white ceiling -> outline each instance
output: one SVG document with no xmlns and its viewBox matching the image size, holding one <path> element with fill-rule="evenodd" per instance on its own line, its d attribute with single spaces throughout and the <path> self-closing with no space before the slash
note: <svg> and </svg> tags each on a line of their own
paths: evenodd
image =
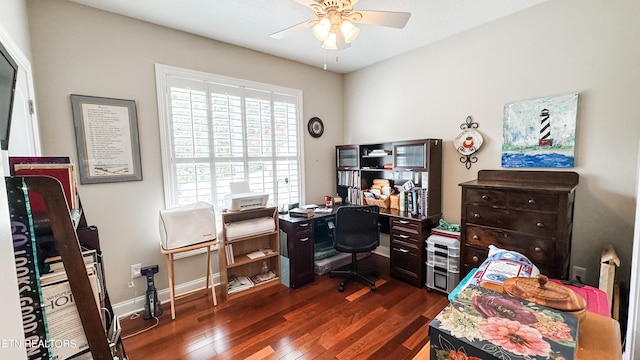
<svg viewBox="0 0 640 360">
<path fill-rule="evenodd" d="M 395 56 L 549 0 L 360 0 L 353 8 L 357 10 L 379 10 L 408 12 L 412 14 L 405 28 L 399 29 L 362 24 L 356 24 L 362 30 L 350 48 L 340 51 L 322 50 L 320 42 L 311 34 L 311 28 L 303 29 L 281 40 L 270 38 L 270 34 L 316 17 L 311 9 L 293 0 L 69 0 L 77 3 L 228 43 L 289 59 L 321 68 L 326 58 L 327 70 L 342 73 L 347 73 Z"/>
</svg>

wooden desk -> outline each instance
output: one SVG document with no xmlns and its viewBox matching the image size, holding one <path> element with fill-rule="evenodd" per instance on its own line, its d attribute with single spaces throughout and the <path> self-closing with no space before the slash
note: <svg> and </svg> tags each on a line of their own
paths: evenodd
<svg viewBox="0 0 640 360">
<path fill-rule="evenodd" d="M 186 296 L 202 289 L 197 289 L 183 293 L 177 296 L 176 297 L 175 290 L 174 254 L 205 248 L 207 251 L 207 270 L 205 288 L 208 288 L 210 282 L 214 306 L 217 306 L 217 301 L 215 292 L 211 262 L 211 247 L 218 244 L 218 240 L 213 240 L 211 241 L 205 242 L 169 250 L 165 249 L 161 246 L 161 252 L 167 256 L 168 280 L 169 280 L 170 298 L 172 320 L 175 320 L 175 300 Z"/>
<path fill-rule="evenodd" d="M 430 234 L 429 230 L 437 225 L 440 218 L 440 213 L 428 217 L 402 212 L 396 209 L 380 209 L 380 215 L 381 232 L 389 234 L 390 250 L 390 275 L 418 287 L 424 286 L 426 277 L 426 260 L 425 241 Z M 314 242 L 326 232 L 319 224 L 333 217 L 338 207 L 335 207 L 332 213 L 316 213 L 312 218 L 304 218 L 292 217 L 287 214 L 279 215 L 279 225 L 281 232 L 281 251 L 287 249 L 283 252 L 289 260 L 289 279 L 291 288 L 296 288 L 314 280 Z"/>
</svg>

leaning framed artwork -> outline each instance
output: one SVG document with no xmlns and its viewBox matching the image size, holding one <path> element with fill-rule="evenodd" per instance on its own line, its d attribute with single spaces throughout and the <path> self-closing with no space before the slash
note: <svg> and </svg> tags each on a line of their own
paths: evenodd
<svg viewBox="0 0 640 360">
<path fill-rule="evenodd" d="M 506 104 L 504 108 L 502 156 L 502 167 L 514 168 L 521 167 L 566 168 L 574 167 L 575 139 L 578 92 L 563 95 L 519 101 Z"/>
<path fill-rule="evenodd" d="M 77 95 L 71 95 L 71 100 L 78 155 L 78 166 L 81 184 L 101 183 L 142 180 L 136 108 L 135 101 L 100 97 Z"/>
</svg>

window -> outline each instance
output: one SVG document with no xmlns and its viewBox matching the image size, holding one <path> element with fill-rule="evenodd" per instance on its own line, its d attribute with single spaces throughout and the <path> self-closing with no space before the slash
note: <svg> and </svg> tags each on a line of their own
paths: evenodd
<svg viewBox="0 0 640 360">
<path fill-rule="evenodd" d="M 198 72 L 157 64 L 156 73 L 165 194 L 165 204 L 166 208 L 202 201 L 210 202 L 219 210 L 225 209 L 224 196 L 230 193 L 230 182 L 248 181 L 251 191 L 268 193 L 270 205 L 299 203 L 302 191 L 301 174 L 301 130 L 300 119 L 302 99 L 301 91 Z"/>
</svg>

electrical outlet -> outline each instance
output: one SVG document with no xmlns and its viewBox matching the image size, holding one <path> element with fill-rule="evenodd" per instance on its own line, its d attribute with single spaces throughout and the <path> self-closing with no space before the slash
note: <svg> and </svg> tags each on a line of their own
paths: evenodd
<svg viewBox="0 0 640 360">
<path fill-rule="evenodd" d="M 571 280 L 574 281 L 579 281 L 583 283 L 586 281 L 586 268 L 577 266 L 573 266 L 572 271 Z"/>
<path fill-rule="evenodd" d="M 131 265 L 131 277 L 132 279 L 141 276 L 141 272 L 142 264 L 140 263 L 136 264 Z"/>
</svg>

